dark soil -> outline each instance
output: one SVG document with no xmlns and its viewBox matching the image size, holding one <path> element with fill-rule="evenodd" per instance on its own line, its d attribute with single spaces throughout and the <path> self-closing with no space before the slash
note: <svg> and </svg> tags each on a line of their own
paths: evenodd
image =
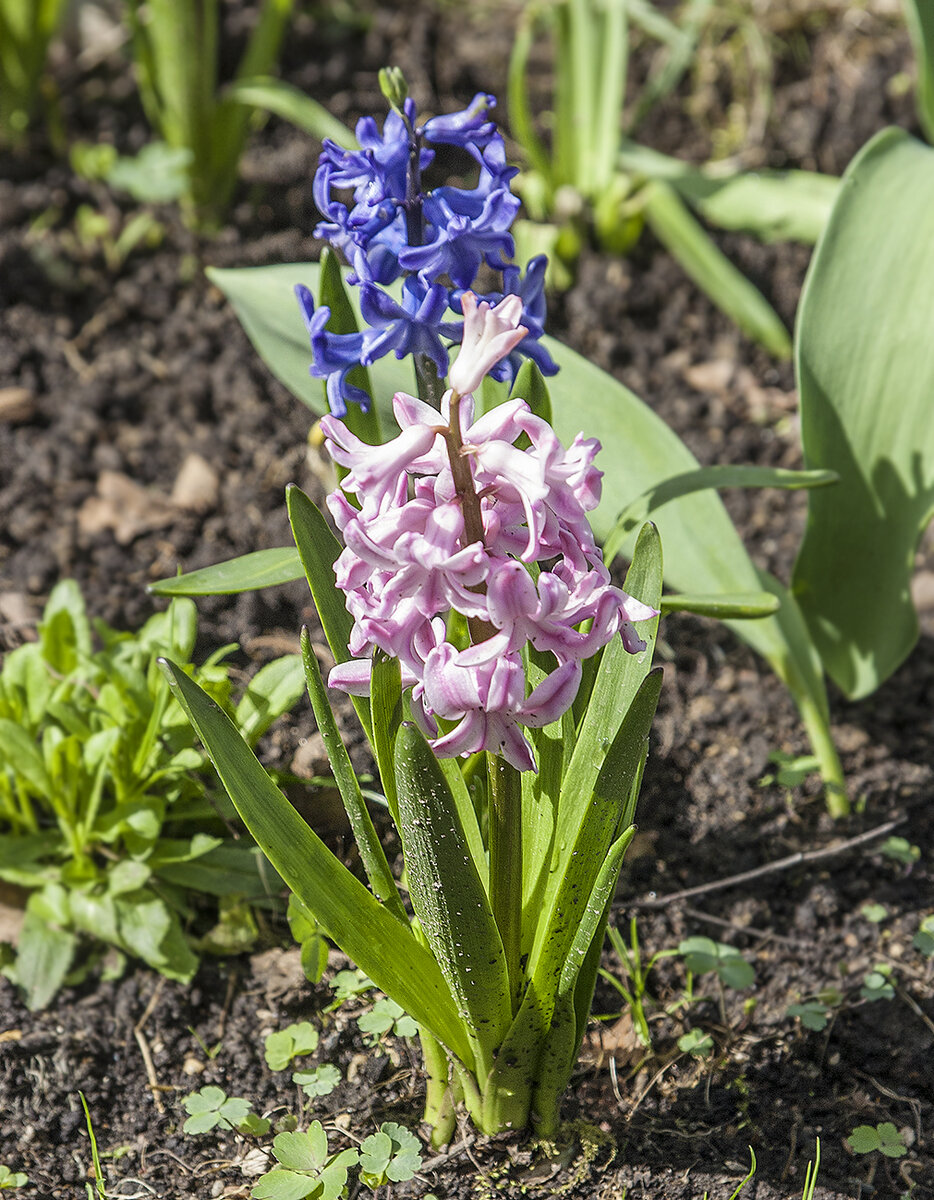
<svg viewBox="0 0 934 1200">
<path fill-rule="evenodd" d="M 931 909 L 934 646 L 934 553 L 926 542 L 918 561 L 923 639 L 897 675 L 862 705 L 832 697 L 834 730 L 858 813 L 833 825 L 812 782 L 793 789 L 762 784 L 771 750 L 808 751 L 791 699 L 764 666 L 717 624 L 677 617 L 664 623 L 666 682 L 642 799 L 641 828 L 619 891 L 619 929 L 636 914 L 643 958 L 698 933 L 735 945 L 756 967 L 755 987 L 721 996 L 704 976 L 688 1009 L 681 960 L 661 960 L 649 980 L 654 1053 L 642 1054 L 610 983 L 600 983 L 594 1011 L 615 1018 L 595 1028 L 564 1114 L 595 1127 L 573 1169 L 552 1181 L 522 1182 L 530 1151 L 517 1140 L 460 1139 L 398 1194 L 467 1197 L 505 1163 L 483 1194 L 550 1194 L 566 1185 L 577 1196 L 730 1197 L 748 1168 L 750 1145 L 759 1167 L 744 1196 L 800 1196 L 806 1165 L 821 1140 L 820 1197 L 934 1196 L 934 1011 L 931 965 L 911 945 L 920 921 Z M 310 414 L 268 375 L 201 265 L 249 265 L 313 258 L 312 143 L 273 120 L 253 142 L 237 207 L 220 237 L 197 241 L 164 209 L 165 241 L 110 271 L 99 252 L 78 250 L 68 233 L 79 203 L 115 204 L 41 147 L 0 164 L 0 388 L 22 388 L 22 415 L 0 427 L 0 646 L 29 638 L 42 603 L 57 578 L 77 577 L 93 614 L 130 628 L 159 604 L 144 589 L 154 579 L 288 540 L 282 488 L 293 480 L 320 497 L 322 469 L 306 446 Z M 396 1039 L 368 1048 L 353 1019 L 365 999 L 325 1016 L 330 992 L 304 983 L 294 952 L 274 948 L 255 958 L 206 965 L 187 990 L 141 970 L 113 983 L 87 982 L 34 1015 L 0 979 L 0 1163 L 27 1172 L 37 1196 L 83 1196 L 92 1163 L 78 1092 L 87 1096 L 110 1196 L 247 1196 L 250 1141 L 228 1135 L 184 1136 L 181 1097 L 209 1082 L 252 1101 L 256 1111 L 330 1122 L 333 1144 L 352 1144 L 387 1119 L 418 1123 L 420 1081 L 414 1047 Z M 749 345 L 648 238 L 628 260 L 584 254 L 577 287 L 552 304 L 550 330 L 617 375 L 670 422 L 701 461 L 800 466 L 792 372 Z M 898 83 L 911 58 L 897 17 L 804 3 L 771 6 L 767 39 L 775 59 L 772 104 L 761 145 L 741 151 L 750 163 L 840 171 L 865 139 L 889 121 L 912 125 L 911 101 Z M 364 13 L 355 29 L 302 17 L 288 46 L 284 74 L 346 119 L 383 108 L 374 81 L 381 64 L 399 63 L 426 109 L 457 108 L 479 88 L 503 93 L 510 15 L 424 2 Z M 315 620 L 303 586 L 202 602 L 201 653 L 238 639 L 244 667 L 294 646 L 301 622 Z M 84 138 L 106 136 L 127 152 L 147 137 L 123 62 L 107 60 L 90 71 L 60 62 L 65 127 Z M 711 71 L 653 114 L 641 137 L 658 148 L 700 160 L 724 141 L 730 99 L 721 49 Z M 787 579 L 804 516 L 801 494 L 733 493 L 728 506 L 759 562 Z M 336 1062 L 348 1078 L 331 1097 L 313 1102 L 263 1062 L 262 1034 L 308 1017 L 323 1029 L 315 1062 Z M 809 255 L 807 249 L 729 236 L 720 243 L 791 323 Z M 647 908 L 636 901 L 704 885 L 799 852 L 831 847 L 888 823 L 923 852 L 912 867 L 881 855 L 878 840 L 718 891 Z M 856 1126 L 889 1120 L 909 1147 L 903 1159 L 852 1155 L 843 1141 Z M 843 999 L 824 1031 L 807 1032 L 785 1009 L 832 987 Z M 217 475 L 197 501 L 171 499 L 183 462 L 197 453 Z M 269 761 L 285 765 L 313 726 L 299 710 L 267 745 Z M 880 961 L 893 967 L 894 997 L 870 1002 L 859 995 L 864 975 Z M 678 1051 L 677 1038 L 692 1026 L 711 1033 L 714 1053 L 700 1061 Z M 862 909 L 884 904 L 885 919 L 871 922 Z M 240 37 L 233 11 L 227 49 Z"/>
</svg>

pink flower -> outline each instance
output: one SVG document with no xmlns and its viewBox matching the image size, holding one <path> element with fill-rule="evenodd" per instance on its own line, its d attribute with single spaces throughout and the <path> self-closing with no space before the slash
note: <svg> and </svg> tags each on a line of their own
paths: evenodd
<svg viewBox="0 0 934 1200">
<path fill-rule="evenodd" d="M 448 376 L 449 386 L 460 395 L 473 394 L 485 375 L 503 358 L 507 356 L 526 335 L 528 330 L 519 324 L 523 306 L 521 298 L 517 295 L 508 295 L 493 308 L 485 300 L 478 304 L 476 296 L 469 290 L 461 295 L 464 324 L 461 348 Z"/>
</svg>

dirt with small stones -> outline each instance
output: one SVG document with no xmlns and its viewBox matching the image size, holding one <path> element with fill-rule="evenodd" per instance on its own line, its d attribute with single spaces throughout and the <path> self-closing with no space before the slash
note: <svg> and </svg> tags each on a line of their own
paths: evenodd
<svg viewBox="0 0 934 1200">
<path fill-rule="evenodd" d="M 461 1128 L 449 1153 L 426 1156 L 420 1175 L 393 1194 L 651 1196 L 655 1200 L 732 1196 L 754 1151 L 759 1167 L 744 1196 L 797 1197 L 819 1137 L 822 1163 L 816 1197 L 934 1196 L 934 1010 L 931 965 L 911 945 L 921 919 L 931 911 L 934 648 L 934 552 L 926 540 L 917 560 L 922 639 L 904 666 L 867 702 L 832 699 L 833 729 L 858 811 L 839 823 L 829 821 L 813 780 L 791 790 L 765 783 L 771 751 L 808 752 L 792 701 L 774 676 L 720 625 L 683 616 L 664 622 L 665 685 L 640 807 L 640 829 L 617 896 L 619 930 L 635 915 L 644 959 L 697 933 L 734 945 L 756 969 L 755 987 L 720 993 L 708 975 L 694 981 L 695 1001 L 687 1006 L 684 962 L 664 957 L 649 976 L 651 1053 L 643 1049 L 611 983 L 599 984 L 592 1033 L 566 1103 L 571 1164 L 551 1178 L 522 1137 L 485 1140 Z M 43 145 L 0 163 L 0 636 L 6 649 L 31 636 L 44 599 L 59 577 L 78 578 L 93 614 L 129 629 L 160 605 L 144 589 L 154 579 L 288 541 L 282 488 L 295 481 L 320 500 L 327 474 L 306 444 L 310 414 L 270 377 L 201 267 L 258 265 L 317 257 L 310 186 L 317 146 L 273 119 L 253 140 L 231 220 L 216 239 L 196 240 L 163 208 L 164 242 L 113 270 L 68 237 L 79 204 L 121 205 L 78 178 Z M 0 979 L 0 1162 L 27 1173 L 35 1196 L 83 1197 L 92 1162 L 78 1091 L 87 1097 L 109 1196 L 247 1196 L 270 1139 L 184 1135 L 182 1097 L 208 1083 L 250 1100 L 256 1112 L 325 1121 L 335 1145 L 353 1145 L 387 1119 L 418 1127 L 421 1084 L 414 1044 L 393 1037 L 369 1046 L 355 1023 L 366 996 L 328 1013 L 330 990 L 304 981 L 295 949 L 275 940 L 252 958 L 206 963 L 187 989 L 142 970 L 63 992 L 46 1012 L 28 1013 L 10 985 Z M 624 381 L 670 423 L 702 462 L 800 466 L 793 373 L 742 339 L 647 235 L 628 260 L 585 252 L 574 289 L 551 303 L 549 329 Z M 775 62 L 761 138 L 740 151 L 748 165 L 795 166 L 839 173 L 869 135 L 891 121 L 913 128 L 907 39 L 892 5 L 771 5 L 766 40 Z M 398 62 L 425 110 L 460 108 L 478 88 L 502 94 L 513 11 L 423 3 L 360 8 L 355 27 L 301 17 L 287 43 L 283 73 L 345 120 L 384 108 L 375 83 L 379 66 Z M 296 644 L 300 624 L 316 620 L 303 585 L 202 601 L 198 654 L 235 639 L 244 671 Z M 65 55 L 56 64 L 68 134 L 136 150 L 149 136 L 120 55 L 81 70 Z M 729 93 L 723 49 L 677 95 L 654 112 L 639 135 L 650 145 L 700 161 L 729 134 Z M 787 579 L 804 520 L 803 494 L 735 492 L 726 501 L 757 562 Z M 339 1065 L 345 1078 L 331 1096 L 313 1101 L 263 1061 L 263 1034 L 308 1018 L 322 1031 L 314 1062 Z M 732 234 L 717 240 L 791 324 L 810 252 Z M 841 845 L 840 852 L 669 904 L 638 905 L 801 853 Z M 843 1141 L 858 1124 L 894 1123 L 908 1148 L 903 1158 L 853 1155 Z M 266 761 L 284 767 L 315 736 L 309 715 L 298 709 L 265 742 Z M 808 1032 L 785 1011 L 831 987 L 843 998 L 825 1029 Z M 912 866 L 882 855 L 880 839 L 846 847 L 847 842 L 888 823 L 923 852 Z M 893 967 L 894 996 L 873 1002 L 860 996 L 864 976 L 880 961 Z M 228 6 L 224 62 L 233 63 L 244 34 L 241 5 Z M 694 1059 L 676 1044 L 690 1028 L 711 1035 L 712 1053 Z M 548 63 L 536 61 L 536 85 L 545 90 Z M 603 965 L 620 978 L 620 963 L 608 952 Z M 866 905 L 884 905 L 882 920 L 868 918 Z"/>
</svg>

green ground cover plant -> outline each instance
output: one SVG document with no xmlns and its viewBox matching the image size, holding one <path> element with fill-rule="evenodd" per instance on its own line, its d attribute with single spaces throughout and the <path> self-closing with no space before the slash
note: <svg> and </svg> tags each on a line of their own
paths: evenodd
<svg viewBox="0 0 934 1200">
<path fill-rule="evenodd" d="M 253 746 L 276 718 L 293 704 L 303 683 L 298 655 L 277 660 L 259 671 L 236 704 L 225 657 L 233 647 L 222 648 L 198 668 L 190 662 L 197 630 L 194 604 L 175 601 L 133 635 L 88 619 L 80 590 L 67 579 L 54 588 L 39 624 L 38 639 L 7 654 L 0 677 L 0 878 L 29 893 L 16 953 L 6 946 L 3 971 L 22 988 L 30 1008 L 44 1008 L 64 982 L 104 959 L 106 970 L 119 970 L 125 955 L 138 958 L 171 978 L 190 980 L 202 945 L 237 947 L 240 927 L 251 923 L 247 906 L 275 894 L 277 883 L 248 837 L 230 838 L 224 818 L 233 813 L 156 664 L 157 656 L 172 653 L 230 715 Z M 213 932 L 191 924 L 196 910 L 206 899 L 215 912 Z"/>
</svg>

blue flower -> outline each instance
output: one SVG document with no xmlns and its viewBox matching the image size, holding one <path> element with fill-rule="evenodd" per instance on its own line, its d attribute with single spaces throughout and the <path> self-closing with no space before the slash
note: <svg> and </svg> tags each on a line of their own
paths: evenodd
<svg viewBox="0 0 934 1200">
<path fill-rule="evenodd" d="M 368 412 L 371 404 L 370 395 L 347 380 L 348 373 L 363 362 L 368 338 L 372 335 L 370 331 L 347 334 L 336 334 L 325 329 L 331 314 L 328 306 L 315 307 L 311 291 L 305 285 L 296 285 L 295 290 L 310 337 L 313 357 L 310 373 L 315 378 L 325 379 L 328 401 L 331 412 L 341 419 L 347 414 L 346 400 L 358 403 L 363 412 Z"/>
<path fill-rule="evenodd" d="M 398 304 L 382 290 L 370 284 L 361 285 L 361 311 L 364 318 L 373 328 L 373 336 L 366 346 L 366 365 L 392 350 L 399 359 L 409 355 L 422 355 L 431 359 L 442 379 L 447 373 L 449 362 L 447 351 L 440 339 L 440 334 L 452 339 L 460 329 L 455 323 L 441 321 L 442 316 L 449 306 L 449 290 L 438 283 L 426 288 L 416 277 L 409 277 L 403 285 L 402 305 Z"/>
</svg>

